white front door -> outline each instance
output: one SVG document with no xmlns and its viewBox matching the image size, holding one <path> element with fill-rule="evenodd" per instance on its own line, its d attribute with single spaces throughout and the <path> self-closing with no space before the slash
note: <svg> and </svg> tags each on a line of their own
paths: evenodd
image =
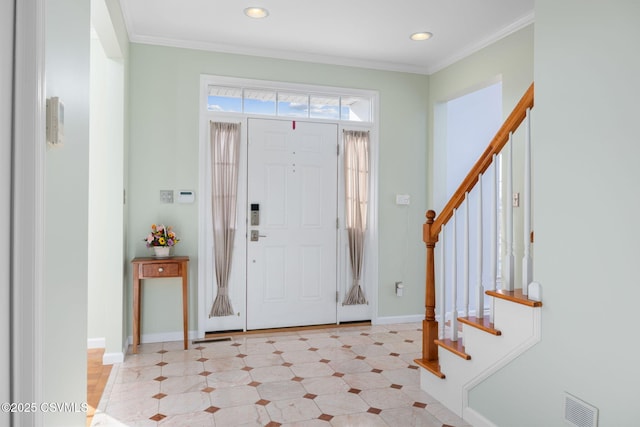
<svg viewBox="0 0 640 427">
<path fill-rule="evenodd" d="M 338 130 L 337 124 L 331 124 L 263 119 L 248 119 L 248 190 L 247 207 L 249 220 L 247 238 L 247 329 L 255 329 L 333 323 L 337 322 L 336 292 L 337 288 L 337 222 Z"/>
</svg>

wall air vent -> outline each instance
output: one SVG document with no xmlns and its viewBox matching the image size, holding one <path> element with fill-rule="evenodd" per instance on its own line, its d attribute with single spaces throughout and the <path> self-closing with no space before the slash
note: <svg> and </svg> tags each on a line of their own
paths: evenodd
<svg viewBox="0 0 640 427">
<path fill-rule="evenodd" d="M 598 409 L 565 392 L 564 417 L 566 424 L 577 427 L 597 427 L 598 423 Z"/>
</svg>

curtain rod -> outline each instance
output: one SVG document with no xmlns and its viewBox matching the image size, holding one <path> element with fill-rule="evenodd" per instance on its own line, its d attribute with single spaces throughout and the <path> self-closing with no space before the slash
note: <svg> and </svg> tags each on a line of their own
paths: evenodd
<svg viewBox="0 0 640 427">
<path fill-rule="evenodd" d="M 215 123 L 232 124 L 236 124 L 240 125 L 243 123 L 241 122 L 226 122 L 220 121 L 210 120 L 209 119 L 210 123 Z"/>
</svg>

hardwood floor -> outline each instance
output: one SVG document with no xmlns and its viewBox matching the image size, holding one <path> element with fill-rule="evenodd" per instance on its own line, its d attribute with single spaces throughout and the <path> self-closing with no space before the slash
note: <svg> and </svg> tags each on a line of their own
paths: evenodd
<svg viewBox="0 0 640 427">
<path fill-rule="evenodd" d="M 88 406 L 86 426 L 90 426 L 97 407 L 99 403 L 111 371 L 112 365 L 103 365 L 102 360 L 104 352 L 104 349 L 100 348 L 88 349 L 87 354 L 87 400 Z"/>
</svg>

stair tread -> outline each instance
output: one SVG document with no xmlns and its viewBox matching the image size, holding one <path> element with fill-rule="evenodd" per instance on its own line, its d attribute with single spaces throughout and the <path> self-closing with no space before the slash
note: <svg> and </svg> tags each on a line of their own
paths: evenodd
<svg viewBox="0 0 640 427">
<path fill-rule="evenodd" d="M 439 363 L 438 359 L 430 361 L 425 359 L 415 359 L 414 362 L 418 365 L 422 367 L 438 377 L 442 379 L 446 378 L 445 374 L 441 372 Z"/>
<path fill-rule="evenodd" d="M 476 328 L 496 336 L 502 335 L 502 332 L 494 327 L 494 324 L 490 320 L 490 316 L 486 316 L 479 318 L 475 316 L 471 316 L 467 317 L 458 317 L 459 322 Z"/>
<path fill-rule="evenodd" d="M 531 300 L 527 296 L 523 294 L 521 289 L 517 289 L 513 291 L 499 290 L 489 290 L 485 292 L 488 295 L 497 298 L 513 302 L 531 307 L 542 307 L 542 301 Z"/>
<path fill-rule="evenodd" d="M 462 340 L 453 341 L 449 339 L 441 339 L 434 341 L 437 345 L 446 349 L 450 351 L 460 357 L 466 360 L 470 360 L 471 356 L 465 352 L 465 349 L 462 343 Z"/>
</svg>

